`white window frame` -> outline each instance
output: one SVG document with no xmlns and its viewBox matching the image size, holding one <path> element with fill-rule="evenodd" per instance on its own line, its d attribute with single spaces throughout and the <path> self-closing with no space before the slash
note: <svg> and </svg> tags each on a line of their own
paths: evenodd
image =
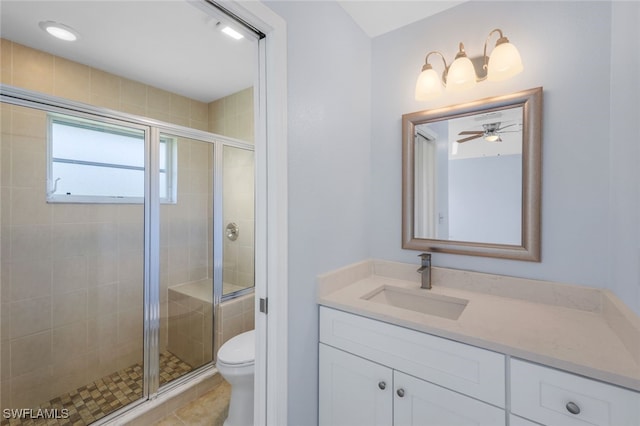
<svg viewBox="0 0 640 426">
<path fill-rule="evenodd" d="M 144 167 L 136 167 L 114 164 L 68 159 L 57 159 L 53 157 L 53 123 L 75 125 L 81 124 L 89 127 L 93 126 L 108 131 L 109 128 L 127 128 L 144 131 L 145 138 L 149 137 L 150 133 L 148 128 L 134 126 L 129 123 L 114 123 L 92 119 L 87 119 L 74 116 L 52 113 L 47 113 L 47 181 L 46 202 L 51 203 L 81 203 L 112 204 L 144 204 L 144 196 L 132 196 L 73 194 L 55 194 L 56 182 L 53 173 L 53 163 L 57 161 L 96 166 L 138 170 L 144 173 Z M 166 144 L 166 168 L 160 170 L 166 172 L 166 197 L 159 198 L 162 204 L 177 204 L 177 141 L 175 137 L 161 134 L 156 145 Z M 145 158 L 149 157 L 145 151 Z"/>
</svg>

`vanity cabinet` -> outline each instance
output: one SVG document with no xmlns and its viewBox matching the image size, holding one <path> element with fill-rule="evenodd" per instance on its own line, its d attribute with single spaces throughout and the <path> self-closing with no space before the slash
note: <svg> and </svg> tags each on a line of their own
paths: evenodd
<svg viewBox="0 0 640 426">
<path fill-rule="evenodd" d="M 511 377 L 511 413 L 545 425 L 585 426 L 589 425 L 610 426 L 640 426 L 640 393 L 543 366 L 512 358 L 510 363 Z"/>
<path fill-rule="evenodd" d="M 397 326 L 328 308 L 320 307 L 319 387 L 319 425 L 333 426 L 346 425 L 423 425 L 427 424 L 450 425 L 505 425 L 505 357 L 500 354 Z"/>
<path fill-rule="evenodd" d="M 640 393 L 552 368 L 388 323 L 322 306 L 320 311 L 319 378 L 319 418 L 321 426 L 394 425 L 504 425 L 508 422 L 509 426 L 640 426 Z"/>
<path fill-rule="evenodd" d="M 505 418 L 504 411 L 500 409 L 433 384 L 321 343 L 320 347 L 319 378 L 319 425 L 324 426 L 388 426 L 392 425 L 423 426 L 428 424 L 439 425 L 497 425 L 504 424 Z"/>
</svg>

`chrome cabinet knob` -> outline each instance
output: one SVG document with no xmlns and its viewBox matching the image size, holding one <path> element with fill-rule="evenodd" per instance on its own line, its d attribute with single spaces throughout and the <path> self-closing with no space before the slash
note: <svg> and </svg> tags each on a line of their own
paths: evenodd
<svg viewBox="0 0 640 426">
<path fill-rule="evenodd" d="M 386 383 L 384 381 L 380 381 L 378 384 L 378 387 L 382 390 L 386 389 Z"/>
<path fill-rule="evenodd" d="M 404 398 L 405 393 L 404 389 L 400 388 L 397 391 L 397 395 L 402 398 L 403 396 Z"/>
<path fill-rule="evenodd" d="M 566 409 L 572 414 L 576 415 L 580 413 L 581 411 L 579 406 L 573 402 L 568 402 L 566 405 Z"/>
</svg>

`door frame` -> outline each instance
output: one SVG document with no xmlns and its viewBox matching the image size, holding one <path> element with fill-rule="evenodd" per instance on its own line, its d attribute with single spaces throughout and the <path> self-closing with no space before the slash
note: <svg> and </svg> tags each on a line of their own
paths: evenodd
<svg viewBox="0 0 640 426">
<path fill-rule="evenodd" d="M 255 321 L 256 339 L 254 425 L 286 425 L 288 416 L 288 280 L 287 127 L 287 42 L 286 21 L 262 2 L 255 1 L 229 0 L 217 2 L 223 7 L 265 34 L 264 38 L 259 41 L 260 60 L 260 70 L 256 85 L 259 89 L 255 102 L 256 138 L 255 146 L 256 168 L 256 215 L 255 298 L 256 316 Z M 268 314 L 260 313 L 260 299 L 268 300 Z"/>
</svg>

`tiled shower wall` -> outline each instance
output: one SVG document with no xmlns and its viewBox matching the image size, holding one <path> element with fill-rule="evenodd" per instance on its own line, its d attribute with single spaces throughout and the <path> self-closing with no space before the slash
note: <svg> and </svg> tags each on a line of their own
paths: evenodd
<svg viewBox="0 0 640 426">
<path fill-rule="evenodd" d="M 34 401 L 41 401 L 139 361 L 142 355 L 142 269 L 143 213 L 141 205 L 47 204 L 44 199 L 46 184 L 46 116 L 43 112 L 3 104 L 1 112 L 1 190 L 0 233 L 1 241 L 0 307 L 2 327 L 0 333 L 1 407 L 26 407 Z M 113 75 L 5 40 L 1 40 L 0 78 L 3 83 L 70 99 L 208 131 L 212 106 Z M 190 226 L 179 220 L 193 220 L 190 203 L 200 206 L 211 202 L 179 193 L 177 205 L 162 205 L 162 232 L 161 253 L 162 314 L 161 346 L 166 346 L 167 286 L 208 275 L 208 245 L 201 238 L 211 232 L 180 234 Z M 185 162 L 196 160 L 210 171 L 210 164 L 203 164 L 202 142 L 179 141 L 179 174 L 199 166 Z M 183 175 L 178 181 L 188 182 Z"/>
<path fill-rule="evenodd" d="M 223 215 L 224 226 L 230 223 L 238 224 L 240 230 L 239 237 L 235 242 L 224 238 L 224 281 L 227 286 L 225 292 L 254 286 L 254 265 L 253 261 L 254 233 L 254 185 L 253 152 L 227 147 L 224 154 L 224 174 L 223 178 L 225 199 Z M 209 130 L 214 133 L 221 134 L 249 142 L 254 142 L 253 109 L 253 88 L 249 88 L 211 103 L 209 110 Z"/>
</svg>

